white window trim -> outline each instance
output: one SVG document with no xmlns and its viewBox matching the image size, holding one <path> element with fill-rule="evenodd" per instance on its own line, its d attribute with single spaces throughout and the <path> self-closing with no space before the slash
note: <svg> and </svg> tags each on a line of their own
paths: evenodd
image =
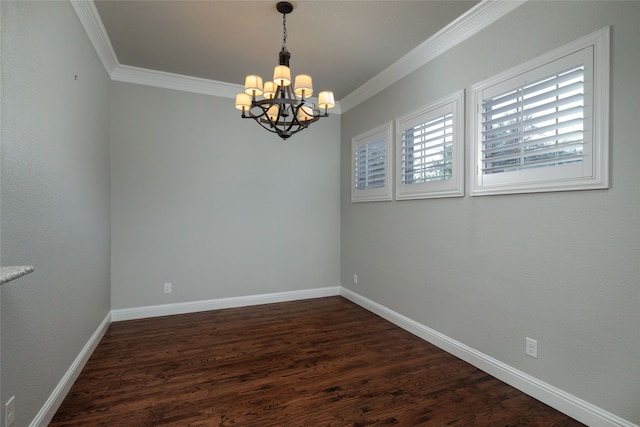
<svg viewBox="0 0 640 427">
<path fill-rule="evenodd" d="M 610 27 L 602 29 L 495 76 L 471 86 L 471 128 L 473 133 L 470 139 L 470 153 L 472 169 L 470 173 L 471 189 L 470 194 L 474 196 L 555 191 L 565 191 L 609 188 L 609 103 Z M 591 132 L 591 151 L 585 153 L 585 161 L 592 161 L 590 176 L 542 180 L 532 179 L 528 181 L 487 185 L 483 183 L 481 172 L 481 133 L 482 127 L 480 106 L 482 102 L 481 95 L 482 91 L 501 82 L 537 68 L 589 47 L 593 47 L 593 69 L 592 120 L 584 122 L 593 125 Z"/>
<path fill-rule="evenodd" d="M 464 197 L 464 89 L 450 95 L 440 99 L 418 110 L 404 116 L 396 120 L 396 200 L 402 200 L 451 197 Z M 422 115 L 434 112 L 439 109 L 448 110 L 453 114 L 453 157 L 452 165 L 453 173 L 451 179 L 445 180 L 414 184 L 403 184 L 402 177 L 402 152 L 402 133 L 404 129 L 404 124 Z"/>
<path fill-rule="evenodd" d="M 352 138 L 351 149 L 351 202 L 387 201 L 392 200 L 392 182 L 393 176 L 391 172 L 392 156 L 392 121 L 386 124 L 373 129 Z M 355 173 L 355 152 L 357 147 L 367 144 L 380 138 L 384 138 L 385 142 L 385 162 L 384 166 L 385 174 L 385 185 L 382 187 L 363 190 L 356 190 Z"/>
</svg>

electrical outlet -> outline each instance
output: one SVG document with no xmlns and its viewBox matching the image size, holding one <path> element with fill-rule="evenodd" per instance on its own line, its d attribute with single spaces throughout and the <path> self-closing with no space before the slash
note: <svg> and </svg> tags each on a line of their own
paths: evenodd
<svg viewBox="0 0 640 427">
<path fill-rule="evenodd" d="M 527 337 L 526 340 L 526 355 L 527 355 L 534 358 L 538 358 L 537 344 L 537 340 L 532 339 Z"/>
<path fill-rule="evenodd" d="M 5 405 L 5 427 L 9 427 L 12 426 L 15 421 L 15 396 L 12 396 L 7 402 Z"/>
<path fill-rule="evenodd" d="M 170 283 L 165 283 L 164 286 L 164 293 L 171 293 L 172 291 L 172 284 Z"/>
<path fill-rule="evenodd" d="M 353 284 L 358 284 L 358 276 L 357 274 L 353 274 Z"/>
</svg>

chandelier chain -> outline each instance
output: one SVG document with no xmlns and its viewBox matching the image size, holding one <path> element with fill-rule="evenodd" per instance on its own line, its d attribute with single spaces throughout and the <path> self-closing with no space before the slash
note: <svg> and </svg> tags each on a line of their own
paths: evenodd
<svg viewBox="0 0 640 427">
<path fill-rule="evenodd" d="M 286 19 L 286 15 L 287 14 L 283 13 L 283 39 L 282 50 L 287 50 L 286 43 L 287 38 Z"/>
</svg>

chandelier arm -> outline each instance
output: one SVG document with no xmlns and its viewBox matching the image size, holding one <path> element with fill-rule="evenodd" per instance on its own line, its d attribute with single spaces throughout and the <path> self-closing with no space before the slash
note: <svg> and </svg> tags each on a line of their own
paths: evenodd
<svg viewBox="0 0 640 427">
<path fill-rule="evenodd" d="M 243 112 L 243 118 L 250 118 L 259 119 L 269 115 L 267 113 L 271 106 L 278 105 L 279 110 L 288 106 L 292 109 L 291 115 L 297 118 L 297 115 L 300 109 L 304 106 L 311 108 L 312 114 L 305 113 L 309 116 L 315 119 L 329 116 L 327 109 L 323 112 L 314 104 L 308 104 L 303 100 L 297 105 L 295 105 L 294 100 L 283 98 L 276 98 L 272 99 L 253 100 L 251 109 Z M 262 112 L 259 114 L 253 113 L 254 106 L 256 107 Z M 317 121 L 316 120 L 308 120 L 303 123 Z M 280 110 L 278 117 L 283 117 L 283 116 Z M 285 121 L 286 124 L 291 123 Z"/>
<path fill-rule="evenodd" d="M 251 109 L 242 111 L 242 118 L 246 118 L 259 119 L 265 115 L 266 115 L 267 111 L 263 107 L 259 105 L 255 102 L 253 102 L 251 108 Z M 258 107 L 260 109 L 261 113 L 256 115 L 253 111 L 254 107 Z"/>
<path fill-rule="evenodd" d="M 276 128 L 273 128 L 273 126 L 271 126 L 270 122 L 265 123 L 259 120 L 256 120 L 257 123 L 263 128 L 272 133 L 274 133 L 280 135 L 281 132 Z"/>
<path fill-rule="evenodd" d="M 253 101 L 252 106 L 259 108 L 262 112 L 262 114 L 256 115 L 252 113 L 249 117 L 254 119 L 264 128 L 281 136 L 283 133 L 289 133 L 291 127 L 284 117 L 287 117 L 286 111 L 287 107 L 293 108 L 291 100 L 277 97 L 278 98 Z M 269 109 L 274 106 L 278 106 L 278 113 L 274 121 L 268 113 Z"/>
<path fill-rule="evenodd" d="M 271 100 L 266 99 L 254 101 L 251 106 L 259 109 L 259 114 L 254 113 L 253 108 L 247 112 L 243 112 L 242 118 L 248 118 L 253 119 L 262 127 L 272 133 L 278 134 L 281 138 L 286 139 L 306 128 L 311 124 L 319 120 L 322 115 L 315 114 L 311 115 L 307 114 L 310 119 L 303 121 L 299 120 L 298 115 L 299 110 L 306 104 L 302 103 L 296 105 L 289 99 L 276 98 Z M 278 115 L 275 121 L 271 119 L 268 110 L 272 105 L 277 105 L 279 109 Z M 286 110 L 287 108 L 291 109 L 287 115 L 282 114 L 282 110 Z M 289 116 L 293 118 L 289 121 L 284 118 Z"/>
<path fill-rule="evenodd" d="M 278 134 L 280 136 L 282 136 L 282 132 L 272 120 L 268 114 L 268 108 L 266 108 L 261 104 L 271 105 L 264 103 L 268 100 L 263 100 L 259 101 L 254 101 L 252 104 L 252 109 L 248 111 L 243 111 L 242 118 L 255 120 L 259 125 L 270 132 Z M 256 107 L 260 110 L 261 114 L 255 114 L 253 111 L 254 107 Z"/>
</svg>

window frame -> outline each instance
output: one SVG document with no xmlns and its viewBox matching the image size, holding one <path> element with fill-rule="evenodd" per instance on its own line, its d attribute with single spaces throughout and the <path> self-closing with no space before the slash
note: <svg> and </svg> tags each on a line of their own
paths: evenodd
<svg viewBox="0 0 640 427">
<path fill-rule="evenodd" d="M 417 110 L 396 119 L 396 200 L 404 200 L 455 197 L 464 197 L 464 172 L 465 118 L 464 114 L 465 108 L 465 90 L 460 90 L 431 103 Z M 452 174 L 450 179 L 420 183 L 404 184 L 402 179 L 403 171 L 402 157 L 403 143 L 403 134 L 405 126 L 416 127 L 410 125 L 417 120 L 423 123 L 427 123 L 445 116 L 452 113 Z"/>
<path fill-rule="evenodd" d="M 610 57 L 610 29 L 607 27 L 476 84 L 471 87 L 472 102 L 470 106 L 473 110 L 471 121 L 470 156 L 471 196 L 597 189 L 609 189 L 609 79 Z M 514 90 L 521 86 L 514 83 L 509 86 L 508 82 L 526 81 L 529 76 L 542 76 L 544 69 L 549 71 L 548 77 L 572 65 L 580 65 L 580 57 L 588 59 L 584 63 L 584 117 L 583 121 L 584 137 L 582 162 L 576 164 L 517 170 L 485 175 L 482 171 L 482 126 L 482 109 L 484 94 L 502 86 L 502 91 Z"/>
<path fill-rule="evenodd" d="M 375 128 L 351 138 L 351 203 L 359 202 L 388 201 L 392 200 L 392 184 L 393 176 L 391 172 L 392 156 L 392 122 Z M 385 152 L 384 165 L 385 181 L 382 187 L 359 190 L 356 189 L 356 149 L 361 146 L 370 144 L 379 140 L 381 137 L 384 141 Z"/>
</svg>

